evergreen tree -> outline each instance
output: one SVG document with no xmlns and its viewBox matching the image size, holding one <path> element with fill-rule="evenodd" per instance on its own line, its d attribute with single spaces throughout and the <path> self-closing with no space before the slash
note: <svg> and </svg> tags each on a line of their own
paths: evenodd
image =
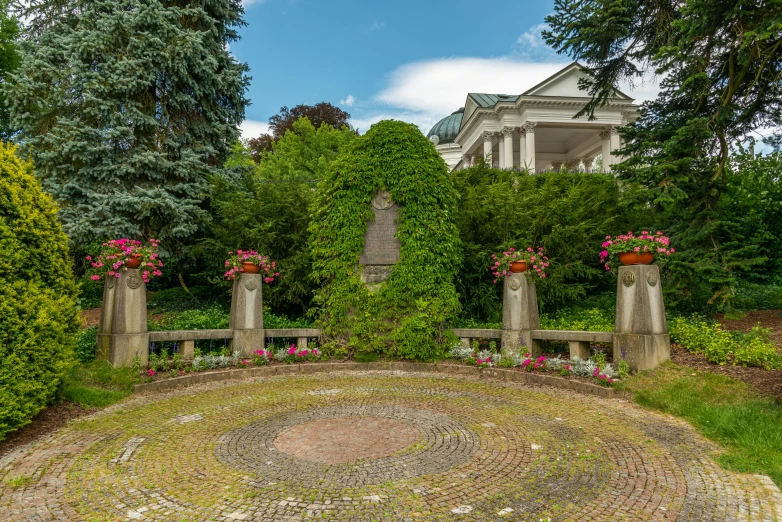
<svg viewBox="0 0 782 522">
<path fill-rule="evenodd" d="M 18 68 L 21 59 L 17 43 L 20 31 L 19 22 L 10 11 L 10 0 L 0 0 L 0 88 L 5 82 L 9 75 Z M 5 93 L 0 89 L 0 140 L 8 141 L 14 134 L 14 129 L 11 125 Z"/>
<path fill-rule="evenodd" d="M 21 142 L 32 155 L 44 188 L 58 200 L 65 230 L 74 242 L 125 236 L 187 237 L 193 233 L 205 212 L 201 207 L 209 176 L 220 169 L 238 135 L 238 125 L 243 119 L 246 105 L 247 67 L 230 55 L 226 45 L 237 40 L 243 12 L 241 0 L 79 0 L 34 0 L 25 14 L 31 19 L 21 65 L 8 86 L 13 121 L 21 130 Z"/>
<path fill-rule="evenodd" d="M 736 233 L 737 224 L 720 213 L 720 200 L 726 189 L 731 145 L 759 127 L 779 127 L 782 123 L 782 0 L 745 0 L 734 2 L 718 0 L 686 0 L 678 2 L 651 0 L 555 0 L 555 13 L 546 19 L 552 30 L 543 32 L 545 40 L 557 50 L 581 61 L 592 78 L 581 81 L 593 98 L 580 114 L 593 115 L 595 109 L 608 102 L 617 84 L 640 79 L 645 72 L 654 71 L 661 80 L 658 99 L 643 104 L 639 119 L 622 131 L 627 145 L 620 153 L 630 158 L 615 168 L 622 179 L 636 182 L 648 190 L 639 193 L 651 206 L 657 220 L 655 224 L 669 232 L 680 253 L 670 261 L 672 279 L 682 297 L 715 300 L 729 298 L 740 274 L 765 261 L 760 250 Z"/>
</svg>

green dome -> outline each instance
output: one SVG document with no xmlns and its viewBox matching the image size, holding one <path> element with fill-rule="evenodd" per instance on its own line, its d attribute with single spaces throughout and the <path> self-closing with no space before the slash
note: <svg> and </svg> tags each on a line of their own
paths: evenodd
<svg viewBox="0 0 782 522">
<path fill-rule="evenodd" d="M 439 144 L 452 143 L 459 132 L 464 112 L 464 108 L 461 108 L 450 115 L 444 118 L 432 127 L 427 136 L 428 139 L 436 135 L 439 139 Z"/>
</svg>

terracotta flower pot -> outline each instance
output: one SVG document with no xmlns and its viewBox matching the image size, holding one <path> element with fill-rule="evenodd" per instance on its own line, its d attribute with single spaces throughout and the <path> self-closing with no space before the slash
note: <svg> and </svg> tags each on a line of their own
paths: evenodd
<svg viewBox="0 0 782 522">
<path fill-rule="evenodd" d="M 624 252 L 618 254 L 620 262 L 624 265 L 647 265 L 652 263 L 655 257 L 653 252 L 649 252 L 637 253 L 632 251 L 630 252 Z"/>
<path fill-rule="evenodd" d="M 134 254 L 132 258 L 128 259 L 125 260 L 124 265 L 127 268 L 139 268 L 142 262 L 142 255 L 140 254 Z"/>
<path fill-rule="evenodd" d="M 244 274 L 245 273 L 252 274 L 256 274 L 260 273 L 261 268 L 260 266 L 250 262 L 242 262 L 242 266 Z"/>
<path fill-rule="evenodd" d="M 524 272 L 528 270 L 527 262 L 525 261 L 515 261 L 510 264 L 510 268 L 511 272 L 516 273 Z"/>
</svg>

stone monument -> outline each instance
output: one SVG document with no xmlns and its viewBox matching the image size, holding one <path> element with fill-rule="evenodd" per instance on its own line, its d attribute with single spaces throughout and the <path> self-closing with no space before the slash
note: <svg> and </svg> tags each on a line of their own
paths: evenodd
<svg viewBox="0 0 782 522">
<path fill-rule="evenodd" d="M 104 291 L 97 341 L 98 355 L 107 360 L 115 367 L 131 367 L 134 361 L 137 356 L 141 365 L 146 366 L 148 361 L 149 337 L 147 327 L 146 298 L 146 288 L 139 269 L 126 268 L 122 270 L 120 277 L 105 276 Z"/>
<path fill-rule="evenodd" d="M 360 279 L 372 291 L 376 290 L 381 283 L 387 280 L 390 275 L 393 265 L 399 260 L 400 252 L 400 241 L 396 236 L 400 207 L 392 201 L 390 193 L 386 190 L 379 190 L 374 196 L 371 203 L 374 216 L 374 220 L 369 220 L 365 234 L 364 249 L 358 262 L 364 268 Z"/>
<path fill-rule="evenodd" d="M 229 328 L 233 331 L 231 346 L 232 352 L 238 352 L 245 357 L 250 357 L 255 350 L 265 349 L 265 335 L 263 321 L 262 279 L 260 274 L 242 273 L 234 280 Z"/>
<path fill-rule="evenodd" d="M 613 347 L 614 353 L 614 360 L 617 364 L 620 359 L 625 359 L 633 370 L 651 370 L 670 358 L 670 345 L 660 280 L 659 266 L 653 265 L 633 265 L 620 267 L 618 275 L 615 331 Z"/>
<path fill-rule="evenodd" d="M 540 322 L 535 283 L 529 280 L 524 273 L 515 273 L 504 278 L 503 314 L 502 351 L 504 357 L 511 357 L 520 353 L 529 353 L 534 356 L 540 355 L 541 351 L 538 341 L 532 339 L 531 331 L 540 329 Z"/>
</svg>

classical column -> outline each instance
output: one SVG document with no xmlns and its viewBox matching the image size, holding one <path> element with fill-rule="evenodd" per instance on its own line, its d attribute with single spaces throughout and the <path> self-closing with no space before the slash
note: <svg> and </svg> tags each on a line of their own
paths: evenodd
<svg viewBox="0 0 782 522">
<path fill-rule="evenodd" d="M 519 144 L 520 160 L 519 165 L 521 169 L 526 168 L 526 132 L 524 127 L 520 127 L 519 130 L 520 139 L 519 140 Z"/>
<path fill-rule="evenodd" d="M 564 163 L 565 162 L 559 161 L 552 161 L 552 168 L 554 172 L 560 172 Z"/>
<path fill-rule="evenodd" d="M 593 164 L 594 160 L 594 157 L 585 157 L 581 159 L 584 165 L 584 172 L 587 173 L 592 173 Z"/>
<path fill-rule="evenodd" d="M 504 144 L 504 167 L 509 169 L 513 167 L 513 139 L 514 127 L 505 127 L 502 129 L 502 133 Z"/>
<path fill-rule="evenodd" d="M 483 153 L 484 161 L 490 165 L 491 165 L 494 133 L 487 131 L 482 132 L 483 144 Z"/>
<path fill-rule="evenodd" d="M 498 141 L 498 155 L 497 162 L 499 168 L 506 168 L 504 151 L 505 149 L 505 143 L 501 133 L 498 133 L 499 140 Z"/>
<path fill-rule="evenodd" d="M 611 131 L 607 129 L 599 133 L 602 143 L 602 168 L 603 172 L 610 172 L 610 165 L 612 164 L 611 153 Z"/>
<path fill-rule="evenodd" d="M 535 141 L 535 130 L 538 122 L 528 122 L 524 124 L 526 152 L 526 165 L 533 174 L 536 170 Z"/>
<path fill-rule="evenodd" d="M 622 162 L 622 158 L 614 152 L 621 148 L 621 143 L 617 125 L 610 128 L 610 138 L 612 161 L 612 165 Z"/>
<path fill-rule="evenodd" d="M 569 172 L 578 172 L 581 163 L 581 159 L 577 158 L 569 161 L 565 164 L 566 167 Z"/>
</svg>

